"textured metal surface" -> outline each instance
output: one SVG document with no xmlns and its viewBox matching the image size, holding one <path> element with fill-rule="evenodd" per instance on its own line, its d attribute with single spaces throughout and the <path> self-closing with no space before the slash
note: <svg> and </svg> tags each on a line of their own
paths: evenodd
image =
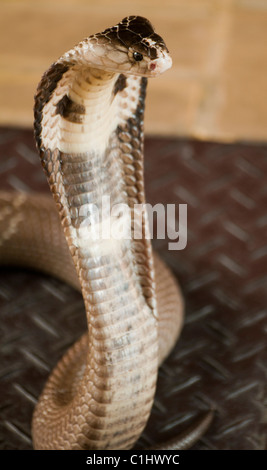
<svg viewBox="0 0 267 470">
<path fill-rule="evenodd" d="M 266 421 L 266 391 L 267 271 L 267 238 L 267 146 L 233 145 L 154 138 L 146 141 L 146 186 L 147 200 L 152 203 L 188 203 L 188 241 L 186 250 L 168 252 L 168 240 L 154 240 L 154 246 L 179 278 L 186 300 L 186 321 L 180 340 L 172 354 L 160 369 L 157 395 L 151 418 L 139 444 L 143 446 L 163 440 L 186 427 L 197 414 L 211 406 L 216 408 L 215 420 L 206 436 L 196 445 L 195 449 L 266 449 L 267 426 Z M 0 449 L 31 449 L 30 423 L 34 405 L 50 370 L 62 354 L 84 330 L 83 305 L 79 294 L 60 282 L 38 274 L 1 268 L 0 277 L 0 332 L 1 336 L 0 385 Z M 0 187 L 6 189 L 48 191 L 36 153 L 31 132 L 2 129 L 0 133 Z"/>
</svg>

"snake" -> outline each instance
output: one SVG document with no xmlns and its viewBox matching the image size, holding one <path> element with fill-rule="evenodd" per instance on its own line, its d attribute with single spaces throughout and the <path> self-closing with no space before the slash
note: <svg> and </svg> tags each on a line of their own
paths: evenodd
<svg viewBox="0 0 267 470">
<path fill-rule="evenodd" d="M 142 434 L 151 413 L 155 394 L 159 367 L 174 347 L 182 330 L 184 315 L 184 301 L 180 286 L 168 267 L 152 248 L 151 238 L 147 237 L 148 219 L 145 210 L 139 222 L 139 237 L 135 237 L 132 218 L 137 205 L 142 207 L 146 204 L 144 181 L 144 114 L 147 80 L 160 75 L 171 67 L 172 60 L 164 40 L 156 32 L 149 20 L 139 16 L 128 16 L 112 27 L 84 39 L 54 62 L 43 75 L 36 91 L 34 105 L 34 134 L 39 155 L 52 194 L 4 192 L 0 193 L 0 259 L 2 264 L 26 266 L 59 278 L 81 292 L 83 298 L 88 328 L 81 338 L 70 347 L 53 369 L 39 398 L 33 414 L 32 425 L 33 445 L 35 449 L 86 450 L 132 449 Z M 152 449 L 182 449 L 191 447 L 206 431 L 213 415 L 208 411 L 189 429 L 166 443 L 155 445 Z M 117 228 L 123 225 L 125 213 L 111 210 L 120 207 L 129 208 L 130 220 L 130 237 L 105 236 L 111 223 Z M 103 206 L 103 198 L 109 201 L 109 213 Z"/>
</svg>

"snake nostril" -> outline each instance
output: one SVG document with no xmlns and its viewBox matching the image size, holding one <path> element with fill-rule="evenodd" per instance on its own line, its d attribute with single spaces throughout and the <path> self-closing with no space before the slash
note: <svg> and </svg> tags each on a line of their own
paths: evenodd
<svg viewBox="0 0 267 470">
<path fill-rule="evenodd" d="M 151 63 L 150 66 L 150 70 L 153 71 L 156 69 L 156 64 L 155 63 Z"/>
</svg>

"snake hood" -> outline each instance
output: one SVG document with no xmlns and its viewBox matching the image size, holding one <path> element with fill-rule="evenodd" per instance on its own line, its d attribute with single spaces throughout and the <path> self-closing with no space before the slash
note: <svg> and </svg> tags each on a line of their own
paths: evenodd
<svg viewBox="0 0 267 470">
<path fill-rule="evenodd" d="M 116 72 L 119 66 L 121 72 L 128 74 L 140 76 L 151 77 L 157 76 L 164 72 L 172 66 L 172 61 L 168 50 L 164 41 L 155 31 L 152 25 L 147 19 L 140 16 L 129 16 L 118 23 L 117 25 L 89 37 L 85 39 L 61 57 L 59 62 L 63 62 L 67 61 L 74 62 L 79 58 L 79 63 L 83 62 L 86 65 L 111 72 Z"/>
</svg>

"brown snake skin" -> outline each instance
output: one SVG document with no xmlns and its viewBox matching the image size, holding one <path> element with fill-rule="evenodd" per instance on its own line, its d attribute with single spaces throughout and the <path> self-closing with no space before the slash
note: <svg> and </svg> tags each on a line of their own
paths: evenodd
<svg viewBox="0 0 267 470">
<path fill-rule="evenodd" d="M 34 413 L 32 429 L 35 449 L 131 449 L 146 425 L 152 407 L 156 384 L 158 367 L 173 347 L 181 331 L 183 314 L 183 302 L 179 288 L 170 271 L 152 251 L 150 240 L 144 236 L 148 221 L 144 218 L 141 225 L 142 239 L 136 239 L 132 236 L 118 240 L 93 238 L 93 230 L 97 227 L 104 231 L 109 218 L 101 205 L 104 196 L 109 198 L 111 210 L 117 204 L 126 204 L 133 215 L 134 204 L 145 204 L 143 172 L 143 117 L 147 78 L 156 76 L 171 67 L 171 59 L 163 39 L 156 34 L 149 21 L 141 17 L 132 16 L 122 20 L 119 24 L 84 40 L 56 61 L 42 77 L 35 98 L 35 136 L 41 159 L 53 197 L 49 200 L 46 196 L 0 193 L 1 259 L 7 263 L 32 267 L 61 278 L 82 292 L 89 331 L 66 353 L 49 378 Z M 181 449 L 190 447 L 206 430 L 212 418 L 212 412 L 208 412 L 188 432 L 156 449 Z M 100 208 L 100 217 L 96 219 L 93 207 Z"/>
</svg>

